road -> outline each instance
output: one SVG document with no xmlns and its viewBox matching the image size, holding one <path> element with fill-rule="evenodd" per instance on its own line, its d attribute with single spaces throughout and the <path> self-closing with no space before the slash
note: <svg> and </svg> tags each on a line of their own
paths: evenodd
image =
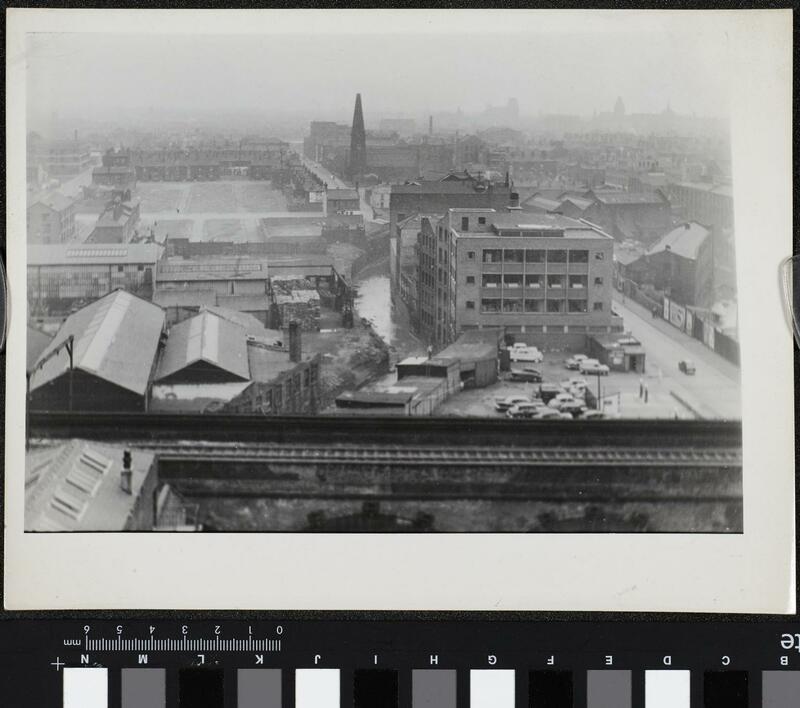
<svg viewBox="0 0 800 708">
<path fill-rule="evenodd" d="M 300 155 L 304 165 L 310 170 L 315 173 L 318 178 L 330 188 L 340 189 L 351 188 L 354 186 L 338 177 L 329 170 L 318 163 Z M 373 211 L 368 201 L 365 199 L 364 188 L 362 187 L 358 189 L 360 201 L 360 207 L 366 221 L 373 221 Z"/>
<path fill-rule="evenodd" d="M 335 175 L 329 170 L 318 163 L 300 154 L 303 164 L 319 178 L 323 183 L 327 184 L 329 189 L 341 189 L 352 188 L 352 185 Z"/>
<path fill-rule="evenodd" d="M 686 405 L 693 407 L 701 417 L 741 419 L 741 396 L 739 371 L 737 367 L 721 357 L 697 340 L 678 330 L 662 319 L 653 317 L 649 311 L 629 299 L 623 304 L 621 294 L 615 293 L 615 309 L 623 317 L 625 328 L 642 343 L 646 353 L 646 367 L 648 378 L 658 377 L 661 384 Z M 679 371 L 678 362 L 684 359 L 691 359 L 696 364 L 696 375 L 690 376 Z"/>
</svg>

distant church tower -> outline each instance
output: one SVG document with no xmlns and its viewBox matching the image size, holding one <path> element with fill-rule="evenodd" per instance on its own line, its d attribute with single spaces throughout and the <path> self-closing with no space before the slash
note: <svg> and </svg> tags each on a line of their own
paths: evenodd
<svg viewBox="0 0 800 708">
<path fill-rule="evenodd" d="M 367 164 L 366 155 L 366 138 L 360 92 L 356 96 L 351 135 L 350 157 L 349 164 L 349 172 L 351 176 L 356 176 L 363 175 L 366 171 Z"/>
<path fill-rule="evenodd" d="M 621 117 L 625 115 L 625 107 L 621 97 L 618 97 L 615 104 L 614 109 L 614 113 L 616 117 Z"/>
</svg>

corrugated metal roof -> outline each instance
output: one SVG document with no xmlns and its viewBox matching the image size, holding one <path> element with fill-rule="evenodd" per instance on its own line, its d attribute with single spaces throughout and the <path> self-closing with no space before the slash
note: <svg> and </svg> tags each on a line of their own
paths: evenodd
<svg viewBox="0 0 800 708">
<path fill-rule="evenodd" d="M 166 261 L 159 261 L 156 278 L 159 282 L 179 281 L 245 280 L 266 280 L 268 276 L 267 261 L 263 258 L 258 260 L 248 257 L 236 257 L 232 258 L 198 259 L 171 258 Z"/>
<path fill-rule="evenodd" d="M 177 289 L 168 289 L 156 291 L 153 295 L 153 302 L 162 307 L 193 307 L 212 306 L 216 305 L 217 297 L 215 290 L 205 289 L 187 289 L 179 288 Z"/>
<path fill-rule="evenodd" d="M 657 194 L 649 193 L 639 193 L 621 192 L 617 193 L 605 192 L 598 192 L 595 196 L 598 201 L 604 204 L 615 205 L 633 205 L 656 204 L 662 204 L 667 203 L 665 199 Z"/>
<path fill-rule="evenodd" d="M 647 251 L 649 256 L 669 249 L 673 253 L 691 260 L 696 260 L 701 246 L 710 233 L 706 227 L 696 222 L 691 222 L 678 226 L 663 237 Z"/>
<path fill-rule="evenodd" d="M 52 455 L 39 468 L 26 486 L 25 515 L 25 531 L 52 532 L 85 531 L 120 531 L 124 529 L 153 461 L 154 454 L 132 448 L 131 495 L 121 489 L 120 480 L 123 447 L 103 445 L 92 442 L 72 440 L 52 451 Z M 26 453 L 26 471 L 36 464 L 35 456 Z"/>
<path fill-rule="evenodd" d="M 137 264 L 154 265 L 158 259 L 161 251 L 161 246 L 153 243 L 130 243 L 117 245 L 111 244 L 85 245 L 54 244 L 50 245 L 27 245 L 27 264 L 30 268 L 34 266 L 104 264 Z"/>
<path fill-rule="evenodd" d="M 161 308 L 122 290 L 116 290 L 68 317 L 51 343 L 42 353 L 37 362 L 44 360 L 49 354 L 64 343 L 71 334 L 74 338 L 73 367 L 140 395 L 145 394 L 166 316 Z M 69 355 L 63 348 L 34 373 L 31 380 L 31 391 L 68 372 L 69 367 Z"/>
<path fill-rule="evenodd" d="M 252 315 L 245 312 L 221 306 L 204 306 L 202 309 L 224 319 L 228 320 L 244 329 L 246 333 L 256 336 L 264 336 L 268 337 L 275 336 L 279 341 L 282 337 L 282 333 L 278 330 L 274 330 L 265 328 L 262 322 Z"/>
<path fill-rule="evenodd" d="M 161 381 L 195 363 L 202 361 L 217 367 L 244 380 L 250 379 L 245 329 L 206 310 L 198 315 L 173 326 L 170 330 L 166 345 L 159 363 L 155 381 Z"/>
</svg>

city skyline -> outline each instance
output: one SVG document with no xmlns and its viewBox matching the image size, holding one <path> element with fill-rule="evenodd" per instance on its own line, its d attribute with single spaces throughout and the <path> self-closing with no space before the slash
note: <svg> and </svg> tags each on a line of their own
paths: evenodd
<svg viewBox="0 0 800 708">
<path fill-rule="evenodd" d="M 728 116 L 724 35 L 706 34 L 699 38 L 689 30 L 682 36 L 667 32 L 640 35 L 603 33 L 520 36 L 451 34 L 439 37 L 348 34 L 276 36 L 203 36 L 201 40 L 183 35 L 106 35 L 41 33 L 30 38 L 26 58 L 30 80 L 27 104 L 29 126 L 35 128 L 77 117 L 128 123 L 154 113 L 186 119 L 236 114 L 284 117 L 313 115 L 332 120 L 349 120 L 353 95 L 357 90 L 365 97 L 365 117 L 408 116 L 416 118 L 438 113 L 480 114 L 488 106 L 505 106 L 510 98 L 518 99 L 520 116 L 528 118 L 543 114 L 564 114 L 590 117 L 597 112 L 610 112 L 620 95 L 629 114 L 662 112 L 668 105 L 677 114 L 721 118 Z M 438 80 L 430 81 L 429 55 L 433 41 L 448 61 L 436 64 Z M 291 51 L 292 63 L 287 69 L 282 61 Z M 171 62 L 160 61 L 168 53 Z M 684 43 L 679 53 L 675 43 Z"/>
</svg>

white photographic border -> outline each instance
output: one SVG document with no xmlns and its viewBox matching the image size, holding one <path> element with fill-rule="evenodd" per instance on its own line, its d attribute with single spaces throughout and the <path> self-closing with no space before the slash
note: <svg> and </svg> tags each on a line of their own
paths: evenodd
<svg viewBox="0 0 800 708">
<path fill-rule="evenodd" d="M 792 252 L 792 12 L 788 10 L 701 11 L 401 10 L 71 10 L 12 9 L 7 12 L 7 253 L 10 313 L 7 365 L 5 461 L 5 609 L 265 609 L 635 611 L 791 613 L 795 611 L 793 338 L 781 304 L 778 264 Z M 730 82 L 742 373 L 744 488 L 744 534 L 731 535 L 675 534 L 231 534 L 24 534 L 25 396 L 25 182 L 25 35 L 29 32 L 87 32 L 213 34 L 344 31 L 352 32 L 449 33 L 659 31 L 681 33 L 700 42 L 707 32 L 726 33 Z"/>
</svg>

